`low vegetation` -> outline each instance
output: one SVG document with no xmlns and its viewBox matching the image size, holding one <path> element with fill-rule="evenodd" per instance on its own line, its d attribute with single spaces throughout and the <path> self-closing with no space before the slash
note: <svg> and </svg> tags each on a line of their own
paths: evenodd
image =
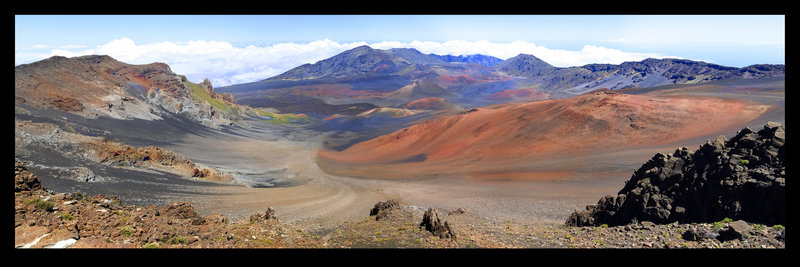
<svg viewBox="0 0 800 267">
<path fill-rule="evenodd" d="M 232 108 L 222 101 L 218 99 L 212 98 L 211 96 L 201 84 L 197 84 L 187 81 L 183 84 L 191 89 L 192 89 L 193 96 L 195 101 L 201 102 L 205 101 L 209 103 L 210 105 L 224 113 L 232 113 Z"/>
<path fill-rule="evenodd" d="M 306 115 L 302 114 L 298 114 L 286 113 L 282 114 L 278 113 L 275 113 L 256 108 L 255 111 L 259 116 L 263 117 L 267 117 L 272 118 L 268 121 L 275 124 L 286 125 L 290 124 L 294 122 L 303 121 L 307 121 L 310 119 Z"/>
</svg>

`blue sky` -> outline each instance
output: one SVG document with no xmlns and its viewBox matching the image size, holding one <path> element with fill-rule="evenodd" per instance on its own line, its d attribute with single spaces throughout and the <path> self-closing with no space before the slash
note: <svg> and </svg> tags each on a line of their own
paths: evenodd
<svg viewBox="0 0 800 267">
<path fill-rule="evenodd" d="M 367 44 L 375 48 L 412 47 L 425 53 L 452 54 L 484 53 L 505 59 L 520 53 L 532 54 L 560 67 L 599 63 L 619 64 L 624 61 L 669 57 L 684 58 L 737 67 L 763 63 L 785 64 L 785 17 L 781 15 L 732 16 L 728 15 L 643 16 L 639 15 L 524 15 L 520 16 L 456 15 L 276 15 L 271 16 L 251 15 L 234 16 L 162 15 L 143 16 L 125 15 L 16 15 L 15 20 L 15 65 L 28 63 L 55 55 L 73 56 L 104 53 L 128 63 L 143 64 L 157 61 L 169 64 L 175 72 L 185 75 L 191 80 L 210 78 L 216 86 L 264 79 L 305 63 L 312 63 L 356 46 Z"/>
</svg>

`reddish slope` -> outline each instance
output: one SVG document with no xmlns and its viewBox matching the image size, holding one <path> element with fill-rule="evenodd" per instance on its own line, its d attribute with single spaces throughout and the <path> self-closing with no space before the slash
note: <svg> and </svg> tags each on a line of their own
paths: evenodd
<svg viewBox="0 0 800 267">
<path fill-rule="evenodd" d="M 415 110 L 437 110 L 454 109 L 458 108 L 456 106 L 439 97 L 429 97 L 427 98 L 423 98 L 412 101 L 405 105 L 405 108 Z"/>
<path fill-rule="evenodd" d="M 423 175 L 428 170 L 439 172 L 441 166 L 478 171 L 483 167 L 523 162 L 542 159 L 567 158 L 576 155 L 625 150 L 630 148 L 664 144 L 710 134 L 741 125 L 764 113 L 768 107 L 740 101 L 713 98 L 681 97 L 658 98 L 645 96 L 620 94 L 609 92 L 595 92 L 571 98 L 540 101 L 521 104 L 508 104 L 485 108 L 463 114 L 431 120 L 393 133 L 359 143 L 341 152 L 329 151 L 320 151 L 318 155 L 326 170 L 345 175 L 345 169 L 366 173 L 375 167 L 384 168 L 395 165 L 400 169 L 412 169 Z M 401 165 L 415 164 L 413 168 Z"/>
<path fill-rule="evenodd" d="M 494 94 L 487 96 L 487 99 L 498 100 L 505 100 L 509 101 L 518 100 L 530 101 L 541 100 L 547 99 L 548 95 L 545 93 L 537 91 L 533 89 L 512 89 L 508 90 L 503 90 Z"/>
</svg>

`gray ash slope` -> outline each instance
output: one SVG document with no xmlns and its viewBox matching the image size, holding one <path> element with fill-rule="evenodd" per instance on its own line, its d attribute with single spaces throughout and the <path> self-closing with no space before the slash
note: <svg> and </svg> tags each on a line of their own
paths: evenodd
<svg viewBox="0 0 800 267">
<path fill-rule="evenodd" d="M 779 123 L 769 122 L 758 132 L 746 127 L 728 141 L 723 135 L 706 143 L 693 152 L 684 147 L 676 150 L 673 154 L 658 153 L 638 169 L 626 183 L 625 187 L 616 194 L 602 197 L 596 205 L 588 205 L 585 210 L 574 212 L 565 223 L 572 226 L 623 225 L 643 220 L 661 224 L 676 222 L 684 223 L 721 221 L 726 218 L 770 225 L 786 223 L 786 205 L 785 126 Z"/>
</svg>

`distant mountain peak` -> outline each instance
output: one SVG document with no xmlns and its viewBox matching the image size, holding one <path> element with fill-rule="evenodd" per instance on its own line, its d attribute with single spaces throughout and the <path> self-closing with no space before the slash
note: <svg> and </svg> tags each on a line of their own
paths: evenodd
<svg viewBox="0 0 800 267">
<path fill-rule="evenodd" d="M 538 76 L 547 74 L 553 72 L 557 68 L 533 55 L 520 53 L 520 54 L 504 61 L 497 66 L 500 70 L 513 75 L 529 77 L 532 76 Z"/>
</svg>

